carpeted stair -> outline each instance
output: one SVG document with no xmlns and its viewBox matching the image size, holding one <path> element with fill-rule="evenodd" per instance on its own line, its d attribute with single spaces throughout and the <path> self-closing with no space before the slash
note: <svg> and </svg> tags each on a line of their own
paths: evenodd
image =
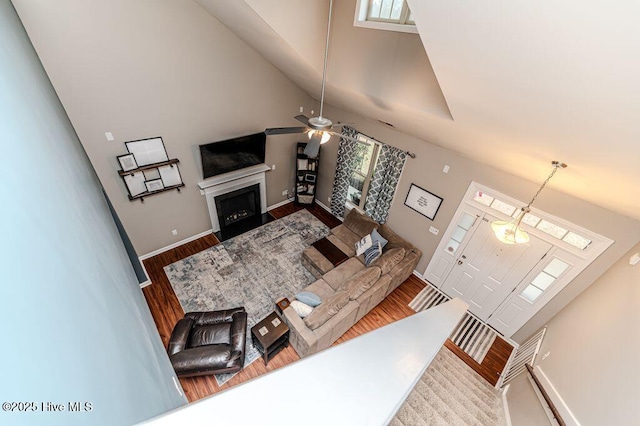
<svg viewBox="0 0 640 426">
<path fill-rule="evenodd" d="M 487 382 L 447 349 L 443 347 L 411 393 L 390 424 L 394 426 L 441 425 L 445 426 L 458 425 L 501 426 L 505 425 L 501 394 Z"/>
</svg>

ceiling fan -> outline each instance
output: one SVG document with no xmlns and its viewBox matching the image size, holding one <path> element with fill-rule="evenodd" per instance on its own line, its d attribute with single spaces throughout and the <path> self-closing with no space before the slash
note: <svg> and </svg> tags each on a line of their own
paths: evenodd
<svg viewBox="0 0 640 426">
<path fill-rule="evenodd" d="M 330 31 L 331 27 L 332 9 L 333 0 L 330 0 L 326 42 L 325 47 L 322 83 L 320 107 L 319 116 L 309 118 L 303 115 L 297 115 L 295 118 L 305 124 L 305 127 L 291 127 L 269 128 L 264 131 L 268 135 L 275 135 L 299 133 L 308 133 L 309 140 L 303 153 L 312 158 L 317 157 L 321 144 L 328 142 L 332 135 L 337 135 L 343 138 L 357 142 L 357 139 L 347 136 L 341 134 L 332 130 L 337 127 L 342 127 L 340 123 L 334 125 L 330 119 L 322 116 L 323 112 L 324 97 L 329 44 Z"/>
</svg>

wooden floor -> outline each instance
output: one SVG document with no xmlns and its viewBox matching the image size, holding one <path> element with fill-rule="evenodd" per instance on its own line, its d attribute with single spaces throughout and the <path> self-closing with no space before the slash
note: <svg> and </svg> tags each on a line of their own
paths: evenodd
<svg viewBox="0 0 640 426">
<path fill-rule="evenodd" d="M 152 284 L 142 289 L 164 345 L 167 346 L 170 335 L 174 326 L 185 314 L 172 288 L 163 268 L 170 264 L 220 243 L 213 234 L 144 260 L 144 264 Z M 367 332 L 416 313 L 407 305 L 425 286 L 424 282 L 412 275 L 384 300 L 343 335 L 334 345 L 338 344 Z M 259 359 L 247 366 L 228 382 L 219 387 L 213 376 L 179 379 L 190 403 L 226 389 L 301 359 L 290 345 L 278 354 L 267 366 Z M 504 357 L 502 349 L 494 351 L 493 347 L 483 362 L 485 374 L 481 373 L 483 367 L 479 365 L 473 366 L 459 355 L 468 364 L 491 382 L 488 377 L 492 376 L 491 371 L 496 369 Z M 331 228 L 339 225 L 340 221 L 321 207 L 315 206 L 306 208 L 316 217 Z M 277 219 L 304 208 L 290 203 L 268 212 Z M 506 364 L 507 357 L 502 365 Z"/>
</svg>

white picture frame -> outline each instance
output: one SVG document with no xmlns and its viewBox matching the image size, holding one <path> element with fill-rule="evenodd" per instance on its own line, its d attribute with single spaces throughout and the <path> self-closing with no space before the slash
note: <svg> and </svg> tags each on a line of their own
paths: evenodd
<svg viewBox="0 0 640 426">
<path fill-rule="evenodd" d="M 157 169 L 164 185 L 164 187 L 169 187 L 179 185 L 183 183 L 177 164 L 173 164 L 175 165 L 170 165 L 162 166 Z"/>
<path fill-rule="evenodd" d="M 412 183 L 406 197 L 404 204 L 408 207 L 433 221 L 444 199 Z"/>
<path fill-rule="evenodd" d="M 135 197 L 148 191 L 145 184 L 145 178 L 144 173 L 141 171 L 125 175 L 123 178 L 125 182 L 128 191 L 131 197 Z"/>
<path fill-rule="evenodd" d="M 139 167 L 168 161 L 168 156 L 163 141 L 161 137 L 160 137 L 125 142 L 125 145 L 129 153 L 133 154 Z"/>
</svg>

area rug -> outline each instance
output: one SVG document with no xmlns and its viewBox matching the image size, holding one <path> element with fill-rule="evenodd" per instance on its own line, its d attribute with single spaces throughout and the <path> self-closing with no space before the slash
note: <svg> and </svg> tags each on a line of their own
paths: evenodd
<svg viewBox="0 0 640 426">
<path fill-rule="evenodd" d="M 248 314 L 248 322 L 245 367 L 261 356 L 251 343 L 250 328 L 275 309 L 275 301 L 282 297 L 290 297 L 315 280 L 314 276 L 301 265 L 301 254 L 304 249 L 329 233 L 329 228 L 305 209 L 274 221 L 165 267 L 165 272 L 185 312 L 218 310 L 244 306 Z M 215 375 L 218 385 L 226 383 L 234 374 Z"/>
<path fill-rule="evenodd" d="M 496 338 L 497 334 L 493 329 L 476 318 L 468 312 L 467 312 L 454 331 L 449 338 L 455 344 L 479 363 L 481 364 L 489 351 Z M 450 298 L 428 283 L 425 288 L 410 302 L 408 306 L 417 312 L 428 309 L 450 300 Z"/>
</svg>

